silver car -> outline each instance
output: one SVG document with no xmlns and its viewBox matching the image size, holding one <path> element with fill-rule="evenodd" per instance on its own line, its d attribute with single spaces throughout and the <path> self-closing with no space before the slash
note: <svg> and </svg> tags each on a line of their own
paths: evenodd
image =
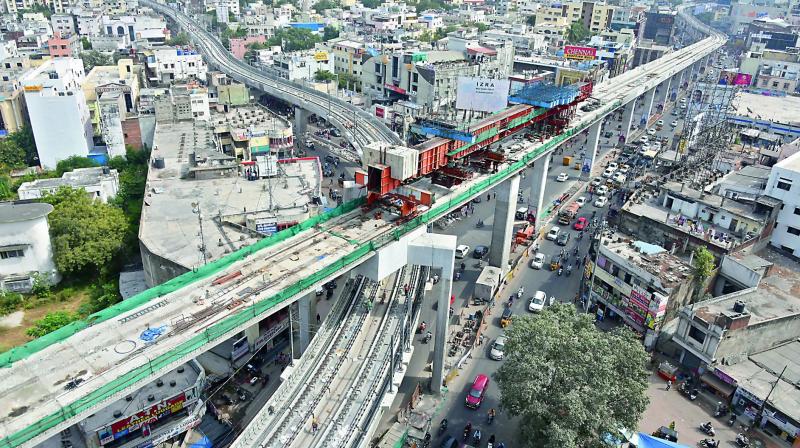
<svg viewBox="0 0 800 448">
<path fill-rule="evenodd" d="M 494 360 L 502 360 L 504 356 L 505 345 L 508 338 L 504 335 L 500 335 L 494 342 L 491 346 L 489 354 L 489 357 Z"/>
</svg>

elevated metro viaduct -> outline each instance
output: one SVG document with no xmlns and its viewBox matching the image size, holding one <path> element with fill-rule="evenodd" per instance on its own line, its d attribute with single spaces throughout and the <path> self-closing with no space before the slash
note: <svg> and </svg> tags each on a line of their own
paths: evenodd
<svg viewBox="0 0 800 448">
<path fill-rule="evenodd" d="M 638 98 L 644 96 L 643 116 L 649 116 L 658 88 L 662 96 L 683 79 L 689 79 L 706 64 L 710 55 L 725 43 L 725 38 L 682 12 L 682 19 L 711 36 L 595 87 L 593 97 L 601 103 L 598 109 L 578 115 L 565 131 L 525 150 L 495 174 L 480 176 L 453 188 L 451 193 L 438 198 L 430 209 L 402 225 L 387 219 L 364 216 L 355 201 L 254 244 L 194 272 L 190 272 L 38 340 L 0 355 L 3 378 L 0 391 L 3 413 L 0 417 L 0 446 L 33 446 L 111 402 L 238 333 L 291 303 L 311 295 L 318 286 L 376 257 L 388 257 L 405 236 L 406 245 L 431 223 L 492 188 L 499 187 L 498 216 L 494 239 L 504 240 L 510 234 L 520 172 L 531 164 L 537 169 L 533 180 L 541 187 L 551 150 L 588 129 L 588 145 L 593 161 L 604 117 L 622 108 L 629 131 Z M 118 354 L 114 345 L 133 339 L 151 324 L 182 322 L 152 344 L 138 346 L 132 351 Z M 439 360 L 435 367 L 432 389 L 439 391 L 446 327 L 437 324 L 435 351 Z M 305 90 L 287 88 L 280 93 L 297 105 L 322 108 L 316 94 L 311 98 Z M 360 126 L 356 139 L 376 138 L 396 145 L 396 138 L 377 127 Z M 231 69 L 242 77 L 264 84 L 274 81 L 250 68 L 246 69 L 237 64 Z M 233 57 L 213 46 L 207 56 L 224 68 Z M 66 392 L 63 387 L 64 378 L 85 378 L 81 386 Z M 493 253 L 492 263 L 503 267 L 506 255 Z M 332 123 L 342 125 L 346 117 L 330 116 Z M 441 257 L 434 268 L 447 270 Z M 174 17 L 175 11 L 160 6 L 161 11 Z M 194 25 L 193 36 L 204 36 Z M 257 445 L 259 439 L 256 433 L 250 441 Z M 440 295 L 449 299 L 450 290 Z M 542 202 L 543 188 L 537 198 Z"/>
</svg>

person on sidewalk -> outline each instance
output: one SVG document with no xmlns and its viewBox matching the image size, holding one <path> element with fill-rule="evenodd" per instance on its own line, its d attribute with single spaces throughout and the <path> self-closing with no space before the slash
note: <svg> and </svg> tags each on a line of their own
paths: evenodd
<svg viewBox="0 0 800 448">
<path fill-rule="evenodd" d="M 670 380 L 669 379 L 667 383 L 666 390 L 669 391 L 671 389 L 672 385 L 672 381 Z"/>
<path fill-rule="evenodd" d="M 312 424 L 311 422 L 312 430 L 312 434 L 315 434 L 317 431 L 319 426 L 319 422 L 317 418 L 312 413 Z"/>
</svg>

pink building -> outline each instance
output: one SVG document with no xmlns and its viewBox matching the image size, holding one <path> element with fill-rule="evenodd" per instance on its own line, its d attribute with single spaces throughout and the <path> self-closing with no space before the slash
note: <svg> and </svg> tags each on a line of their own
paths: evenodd
<svg viewBox="0 0 800 448">
<path fill-rule="evenodd" d="M 232 54 L 238 59 L 242 60 L 247 50 L 247 45 L 253 43 L 257 43 L 264 44 L 266 41 L 266 37 L 263 35 L 256 36 L 249 36 L 245 38 L 230 38 L 230 45 Z"/>
<path fill-rule="evenodd" d="M 62 39 L 60 32 L 56 32 L 47 42 L 48 45 L 49 55 L 53 58 L 71 57 L 76 58 L 80 57 L 81 43 L 77 35 L 74 34 Z"/>
</svg>

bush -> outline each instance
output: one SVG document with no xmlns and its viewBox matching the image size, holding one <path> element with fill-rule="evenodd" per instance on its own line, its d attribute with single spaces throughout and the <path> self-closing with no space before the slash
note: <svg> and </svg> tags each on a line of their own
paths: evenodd
<svg viewBox="0 0 800 448">
<path fill-rule="evenodd" d="M 2 291 L 0 294 L 0 315 L 6 315 L 11 313 L 17 310 L 23 303 L 23 298 L 21 294 L 10 292 Z"/>
<path fill-rule="evenodd" d="M 33 277 L 33 283 L 31 293 L 42 299 L 49 298 L 51 295 L 51 285 L 48 279 L 36 272 Z"/>
<path fill-rule="evenodd" d="M 33 327 L 28 328 L 26 331 L 26 335 L 36 338 L 41 337 L 54 331 L 78 319 L 80 317 L 75 313 L 71 313 L 67 311 L 56 311 L 47 314 L 41 319 L 35 322 Z"/>
</svg>

